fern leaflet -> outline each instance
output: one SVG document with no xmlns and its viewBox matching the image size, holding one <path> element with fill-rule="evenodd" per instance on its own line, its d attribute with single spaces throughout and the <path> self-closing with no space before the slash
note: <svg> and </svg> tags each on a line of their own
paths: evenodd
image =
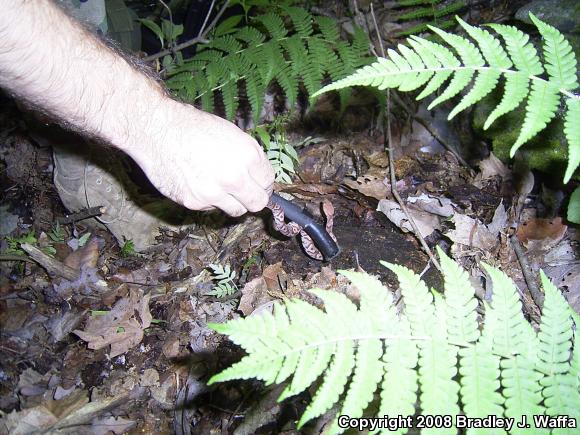
<svg viewBox="0 0 580 435">
<path fill-rule="evenodd" d="M 310 95 L 318 90 L 327 76 L 335 81 L 346 76 L 368 61 L 367 55 L 369 44 L 364 32 L 357 30 L 351 44 L 341 39 L 338 27 L 334 20 L 326 17 L 314 17 L 305 10 L 297 7 L 282 7 L 283 16 L 271 13 L 255 18 L 251 25 L 226 35 L 218 37 L 198 49 L 198 53 L 191 59 L 170 71 L 170 77 L 167 82 L 169 88 L 177 92 L 182 98 L 192 102 L 200 102 L 203 110 L 214 111 L 214 93 L 220 92 L 227 119 L 235 118 L 238 107 L 238 83 L 243 82 L 254 122 L 259 119 L 266 90 L 274 80 L 279 84 L 291 108 L 296 103 L 301 82 Z M 344 90 L 342 102 L 348 93 Z"/>
<path fill-rule="evenodd" d="M 415 273 L 401 266 L 385 263 L 398 277 L 405 305 L 402 312 L 397 312 L 390 292 L 375 278 L 360 272 L 340 271 L 360 290 L 360 304 L 356 305 L 342 293 L 317 289 L 311 291 L 323 302 L 324 310 L 299 300 L 288 300 L 275 307 L 274 313 L 234 320 L 222 325 L 210 325 L 216 331 L 228 334 L 231 340 L 244 348 L 248 354 L 239 362 L 210 379 L 210 383 L 255 377 L 268 383 L 289 381 L 280 399 L 303 392 L 320 377 L 321 383 L 298 423 L 299 429 L 310 420 L 325 413 L 345 394 L 339 415 L 360 416 L 371 401 L 377 387 L 380 392 L 379 416 L 391 415 L 411 416 L 416 414 L 417 390 L 420 394 L 418 406 L 422 414 L 459 415 L 459 402 L 468 417 L 504 416 L 514 418 L 518 423 L 525 414 L 530 424 L 534 423 L 532 416 L 577 415 L 580 408 L 578 335 L 573 339 L 571 311 L 557 289 L 542 274 L 542 281 L 546 296 L 539 337 L 524 319 L 515 285 L 500 270 L 484 266 L 492 279 L 494 292 L 491 306 L 487 305 L 483 332 L 479 334 L 474 293 L 465 271 L 439 251 L 445 282 L 445 295 L 431 293 Z M 340 433 L 344 430 L 336 417 L 329 433 Z M 436 432 L 455 433 L 457 429 L 450 423 Z M 487 430 L 468 429 L 468 433 L 491 433 Z M 513 426 L 510 433 L 519 433 L 524 430 Z M 504 433 L 501 428 L 492 433 Z"/>
<path fill-rule="evenodd" d="M 387 60 L 380 58 L 373 64 L 359 69 L 349 76 L 333 83 L 316 92 L 314 96 L 333 90 L 340 90 L 353 86 L 373 86 L 379 89 L 394 88 L 403 91 L 410 91 L 425 86 L 416 99 L 425 98 L 440 88 L 450 79 L 449 83 L 442 93 L 429 104 L 428 110 L 454 97 L 472 84 L 471 88 L 448 115 L 448 120 L 476 103 L 496 88 L 500 78 L 505 77 L 504 94 L 500 103 L 487 118 L 483 128 L 487 128 L 499 117 L 515 109 L 526 99 L 525 117 L 519 135 L 510 151 L 512 157 L 519 148 L 542 131 L 556 114 L 561 100 L 565 102 L 566 107 L 564 132 L 569 145 L 569 160 L 564 179 L 567 183 L 580 164 L 579 113 L 580 95 L 574 93 L 579 87 L 576 70 L 576 58 L 569 42 L 554 28 L 529 14 L 544 40 L 543 52 L 546 63 L 544 68 L 533 45 L 529 43 L 529 37 L 512 26 L 494 24 L 488 25 L 504 39 L 506 51 L 494 36 L 485 30 L 471 26 L 457 17 L 459 23 L 476 43 L 477 47 L 467 39 L 430 26 L 431 30 L 437 34 L 456 52 L 457 56 L 443 45 L 414 36 L 407 39 L 411 47 L 398 46 L 398 52 L 390 49 Z M 548 76 L 543 77 L 544 69 Z"/>
</svg>

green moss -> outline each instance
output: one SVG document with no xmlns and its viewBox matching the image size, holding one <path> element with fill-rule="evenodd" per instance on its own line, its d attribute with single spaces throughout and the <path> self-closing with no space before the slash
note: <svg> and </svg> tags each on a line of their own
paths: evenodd
<svg viewBox="0 0 580 435">
<path fill-rule="evenodd" d="M 566 138 L 563 133 L 563 119 L 557 115 L 544 131 L 522 147 L 518 151 L 531 169 L 535 169 L 562 179 L 566 168 L 568 155 Z M 492 148 L 495 155 L 503 161 L 507 163 L 511 161 L 509 153 L 518 136 L 524 117 L 524 104 L 514 111 L 507 114 L 496 120 L 488 130 L 483 130 L 483 125 L 487 117 L 500 101 L 501 93 L 496 91 L 478 104 L 474 112 L 473 123 L 474 129 L 481 135 L 492 142 Z M 574 179 L 580 179 L 579 170 Z"/>
</svg>

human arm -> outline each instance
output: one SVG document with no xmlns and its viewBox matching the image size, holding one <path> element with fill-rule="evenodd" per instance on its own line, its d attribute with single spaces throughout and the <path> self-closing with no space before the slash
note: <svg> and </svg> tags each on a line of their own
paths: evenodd
<svg viewBox="0 0 580 435">
<path fill-rule="evenodd" d="M 257 211 L 266 206 L 273 182 L 273 171 L 266 157 L 255 140 L 227 121 L 171 99 L 157 82 L 141 72 L 62 11 L 52 0 L 0 0 L 0 85 L 15 96 L 52 115 L 69 127 L 106 142 L 130 155 L 162 193 L 186 207 L 199 210 L 217 207 L 232 215 L 240 215 L 247 211 Z"/>
</svg>

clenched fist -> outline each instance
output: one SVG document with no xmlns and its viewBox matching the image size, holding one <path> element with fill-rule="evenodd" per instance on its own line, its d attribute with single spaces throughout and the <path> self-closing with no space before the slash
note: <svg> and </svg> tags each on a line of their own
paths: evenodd
<svg viewBox="0 0 580 435">
<path fill-rule="evenodd" d="M 171 112 L 157 118 L 162 120 L 163 125 L 148 128 L 149 131 L 158 132 L 129 148 L 128 152 L 141 167 L 151 181 L 163 194 L 188 208 L 196 210 L 204 210 L 216 207 L 233 216 L 239 216 L 248 211 L 255 212 L 264 208 L 269 200 L 274 180 L 274 172 L 264 152 L 256 141 L 233 124 L 219 117 L 173 101 L 168 101 L 157 108 L 157 112 L 164 110 Z"/>
</svg>

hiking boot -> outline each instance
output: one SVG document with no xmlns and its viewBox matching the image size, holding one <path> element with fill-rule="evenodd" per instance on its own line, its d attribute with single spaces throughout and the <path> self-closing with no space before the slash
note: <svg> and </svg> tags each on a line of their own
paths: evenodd
<svg viewBox="0 0 580 435">
<path fill-rule="evenodd" d="M 64 205 L 69 211 L 74 212 L 97 206 L 104 207 L 104 213 L 96 218 L 87 219 L 86 221 L 107 228 L 122 246 L 128 240 L 132 240 L 137 251 L 143 251 L 156 243 L 156 237 L 160 235 L 159 227 L 164 227 L 177 231 L 186 228 L 186 218 L 191 222 L 192 213 L 183 207 L 161 196 L 143 194 L 129 175 L 135 165 L 127 156 L 117 150 L 88 142 L 76 135 L 55 127 L 32 129 L 31 134 L 36 141 L 44 145 L 51 145 L 53 149 L 55 186 Z"/>
</svg>

